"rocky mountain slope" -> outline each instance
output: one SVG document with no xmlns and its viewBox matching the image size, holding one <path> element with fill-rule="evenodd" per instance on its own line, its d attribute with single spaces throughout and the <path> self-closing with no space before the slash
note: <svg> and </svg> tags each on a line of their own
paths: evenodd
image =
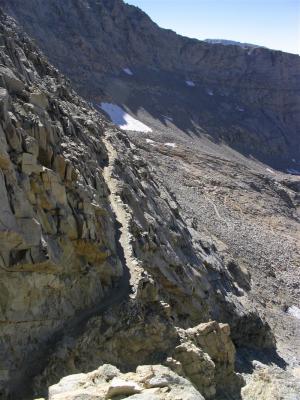
<svg viewBox="0 0 300 400">
<path fill-rule="evenodd" d="M 232 124 L 253 124 L 265 134 L 271 129 L 268 144 L 279 139 L 281 160 L 276 150 L 269 156 L 270 161 L 283 167 L 299 143 L 293 127 L 298 124 L 297 57 L 259 48 L 251 60 L 251 79 L 243 86 L 237 70 L 231 69 L 234 84 L 224 104 L 229 107 L 224 118 L 220 99 L 227 86 L 225 63 L 210 73 L 205 60 L 191 61 L 200 56 L 204 46 L 213 57 L 219 57 L 233 67 L 240 58 L 252 57 L 240 49 L 225 49 L 182 38 L 156 27 L 146 15 L 120 1 L 30 1 L 26 2 L 0 0 L 0 4 L 17 17 L 43 48 L 53 63 L 69 76 L 89 104 L 73 91 L 68 80 L 54 68 L 12 19 L 1 13 L 1 158 L 1 266 L 0 397 L 4 399 L 27 399 L 47 394 L 47 388 L 66 375 L 75 374 L 49 389 L 49 399 L 108 398 L 117 393 L 124 398 L 155 399 L 180 396 L 184 399 L 297 399 L 300 355 L 299 334 L 299 217 L 300 178 L 279 172 L 243 154 L 250 145 L 260 146 L 262 139 L 258 131 L 250 137 L 238 135 L 239 154 Z M 255 86 L 269 64 L 274 56 L 274 72 L 266 83 L 269 104 L 261 104 L 265 113 L 275 113 L 266 125 L 257 111 L 232 120 L 238 103 L 252 92 L 254 102 L 261 102 L 261 93 Z M 129 113 L 120 115 L 123 131 L 108 121 L 97 104 L 107 101 L 118 104 Z M 162 42 L 168 36 L 180 46 L 185 42 L 191 53 L 173 48 L 162 57 Z M 128 115 L 143 122 L 148 128 L 145 132 L 126 131 Z M 282 129 L 288 140 L 273 135 L 273 128 Z M 284 124 L 280 121 L 289 107 L 290 113 Z M 82 45 L 71 42 L 80 36 Z"/>
<path fill-rule="evenodd" d="M 138 108 L 144 108 L 153 118 L 158 119 L 167 112 L 168 108 L 172 109 L 174 124 L 184 131 L 209 135 L 216 140 L 222 140 L 247 155 L 251 154 L 277 168 L 300 170 L 299 160 L 300 98 L 300 56 L 262 48 L 244 49 L 239 46 L 224 46 L 182 37 L 169 30 L 160 29 L 147 15 L 137 8 L 126 4 L 121 0 L 51 0 L 46 2 L 42 0 L 1 0 L 0 5 L 20 22 L 56 66 L 72 80 L 77 90 L 83 95 L 94 102 L 106 96 L 115 102 L 127 105 L 135 114 Z M 134 68 L 138 87 L 128 88 L 122 68 Z M 191 93 L 183 93 L 186 79 L 196 83 L 196 89 Z M 147 94 L 152 87 L 150 99 Z M 296 159 L 296 166 L 291 159 Z"/>
</svg>

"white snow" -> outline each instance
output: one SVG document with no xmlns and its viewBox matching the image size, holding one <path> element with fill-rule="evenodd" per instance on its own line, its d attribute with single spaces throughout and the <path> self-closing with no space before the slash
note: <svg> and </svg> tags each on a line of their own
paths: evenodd
<svg viewBox="0 0 300 400">
<path fill-rule="evenodd" d="M 91 8 L 87 1 L 83 1 L 82 5 L 87 9 L 90 9 Z"/>
<path fill-rule="evenodd" d="M 207 92 L 208 95 L 213 96 L 214 94 L 214 92 L 210 89 L 208 89 Z"/>
<path fill-rule="evenodd" d="M 267 365 L 262 363 L 262 362 L 256 360 L 252 360 L 254 361 L 251 361 L 252 365 L 256 368 L 259 369 L 263 369 L 267 367 Z"/>
<path fill-rule="evenodd" d="M 273 173 L 275 173 L 272 169 L 268 168 L 266 168 L 266 171 Z"/>
<path fill-rule="evenodd" d="M 288 313 L 289 314 L 294 317 L 298 319 L 300 319 L 300 309 L 296 306 L 293 306 L 289 307 L 287 311 Z"/>
<path fill-rule="evenodd" d="M 196 86 L 194 82 L 190 80 L 186 80 L 186 82 L 187 86 L 194 87 Z"/>
<path fill-rule="evenodd" d="M 127 74 L 128 75 L 132 76 L 133 74 L 133 72 L 129 69 L 131 68 L 123 68 L 123 72 Z"/>
<path fill-rule="evenodd" d="M 100 108 L 108 114 L 114 124 L 118 125 L 121 129 L 131 131 L 143 132 L 147 133 L 148 132 L 152 132 L 152 129 L 146 125 L 134 118 L 123 110 L 122 108 L 117 105 L 109 103 L 101 103 Z"/>
<path fill-rule="evenodd" d="M 167 142 L 169 143 L 164 143 L 164 145 L 170 147 L 175 148 L 176 146 L 176 144 L 175 143 L 171 143 Z"/>
<path fill-rule="evenodd" d="M 287 173 L 294 175 L 300 175 L 300 171 L 296 169 L 292 168 L 289 168 L 285 171 L 287 171 Z"/>
<path fill-rule="evenodd" d="M 163 118 L 168 121 L 173 121 L 173 118 L 171 117 L 162 115 Z"/>
<path fill-rule="evenodd" d="M 156 145 L 155 141 L 151 140 L 153 139 L 148 139 L 147 137 L 146 142 L 147 143 L 151 145 L 151 146 L 155 146 Z"/>
</svg>

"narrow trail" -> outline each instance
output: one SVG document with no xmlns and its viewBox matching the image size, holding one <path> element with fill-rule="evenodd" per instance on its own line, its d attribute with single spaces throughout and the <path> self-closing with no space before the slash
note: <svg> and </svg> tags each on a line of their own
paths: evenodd
<svg viewBox="0 0 300 400">
<path fill-rule="evenodd" d="M 130 273 L 130 283 L 134 293 L 136 292 L 137 285 L 140 279 L 143 269 L 139 260 L 134 256 L 132 244 L 132 237 L 130 230 L 131 212 L 127 206 L 121 199 L 120 195 L 121 191 L 121 185 L 119 180 L 115 178 L 113 173 L 114 163 L 118 156 L 108 137 L 103 140 L 107 150 L 109 158 L 109 164 L 104 170 L 104 178 L 110 191 L 110 195 L 109 197 L 111 206 L 117 220 L 121 226 L 120 229 L 121 234 L 119 242 L 123 249 L 124 253 L 125 261 Z"/>
<path fill-rule="evenodd" d="M 49 359 L 66 337 L 78 337 L 84 332 L 86 324 L 90 318 L 100 315 L 113 306 L 119 304 L 124 301 L 128 301 L 129 297 L 135 293 L 139 278 L 143 270 L 138 261 L 134 256 L 131 241 L 132 236 L 129 232 L 129 225 L 131 218 L 130 211 L 122 201 L 119 195 L 120 187 L 120 183 L 113 175 L 114 163 L 117 158 L 117 153 L 110 142 L 107 138 L 102 138 L 107 150 L 109 158 L 108 165 L 104 168 L 103 175 L 110 192 L 109 198 L 112 210 L 115 217 L 115 227 L 117 255 L 123 267 L 123 274 L 119 280 L 111 290 L 101 299 L 97 305 L 87 310 L 81 311 L 68 320 L 51 335 L 51 337 L 45 340 L 41 344 L 38 352 L 29 355 L 24 361 L 23 365 L 30 365 L 30 369 L 25 371 L 15 372 L 14 378 L 10 383 L 10 397 L 2 397 L 0 392 L 0 399 L 13 400 L 31 400 L 34 396 L 33 382 L 35 377 L 41 374 L 47 366 Z M 48 393 L 39 393 L 38 395 L 46 396 Z"/>
</svg>

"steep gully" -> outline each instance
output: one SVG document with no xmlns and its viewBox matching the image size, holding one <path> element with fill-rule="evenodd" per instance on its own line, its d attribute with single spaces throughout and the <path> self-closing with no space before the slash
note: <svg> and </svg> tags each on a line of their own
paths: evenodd
<svg viewBox="0 0 300 400">
<path fill-rule="evenodd" d="M 110 192 L 109 196 L 112 209 L 115 219 L 114 223 L 116 236 L 116 243 L 117 255 L 122 264 L 123 270 L 123 274 L 113 289 L 102 298 L 98 304 L 92 308 L 79 313 L 75 317 L 68 321 L 47 340 L 41 346 L 38 354 L 31 355 L 25 360 L 24 364 L 30 366 L 27 370 L 26 375 L 20 374 L 16 376 L 9 389 L 9 399 L 14 400 L 18 400 L 31 399 L 34 394 L 33 383 L 34 378 L 43 371 L 52 352 L 59 347 L 60 342 L 66 337 L 76 337 L 83 333 L 88 320 L 103 313 L 113 306 L 127 300 L 130 295 L 134 293 L 137 282 L 142 269 L 132 253 L 132 249 L 130 243 L 130 234 L 128 228 L 128 224 L 130 220 L 130 216 L 118 193 L 118 183 L 117 179 L 113 177 L 113 166 L 117 155 L 115 150 L 107 137 L 103 139 L 108 155 L 108 161 L 104 169 L 103 175 Z M 6 395 L 0 394 L 0 398 L 7 399 Z"/>
</svg>

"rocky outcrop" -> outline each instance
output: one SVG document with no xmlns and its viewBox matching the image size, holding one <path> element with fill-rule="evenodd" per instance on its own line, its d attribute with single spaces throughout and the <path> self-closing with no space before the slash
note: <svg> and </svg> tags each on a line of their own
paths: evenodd
<svg viewBox="0 0 300 400">
<path fill-rule="evenodd" d="M 158 309 L 148 308 L 146 315 L 131 304 L 131 311 L 120 308 L 115 308 L 104 314 L 102 318 L 92 319 L 80 337 L 71 336 L 67 337 L 60 343 L 50 359 L 47 368 L 42 375 L 36 379 L 35 386 L 37 395 L 43 393 L 42 389 L 56 382 L 58 378 L 68 372 L 74 374 L 84 371 L 92 370 L 98 362 L 115 364 L 123 371 L 133 371 L 139 368 L 139 364 L 146 365 L 156 362 L 165 365 L 179 375 L 191 381 L 203 396 L 207 399 L 214 399 L 217 394 L 225 393 L 235 398 L 244 382 L 242 378 L 234 372 L 235 350 L 229 335 L 229 325 L 212 322 L 203 324 L 187 330 L 175 328 L 172 324 L 172 320 L 165 315 Z"/>
<path fill-rule="evenodd" d="M 206 398 L 211 398 L 215 396 L 217 386 L 219 391 L 223 388 L 230 393 L 230 385 L 239 386 L 238 380 L 234 373 L 235 363 L 235 349 L 229 335 L 230 331 L 229 325 L 225 324 L 219 324 L 215 322 L 209 322 L 190 328 L 183 333 L 184 340 L 183 343 L 176 347 L 174 351 L 173 358 L 181 363 L 184 372 L 187 376 Z"/>
<path fill-rule="evenodd" d="M 158 365 L 150 365 L 138 367 L 135 373 L 122 374 L 118 369 L 108 364 L 106 364 L 91 373 L 85 374 L 72 375 L 62 379 L 59 383 L 49 388 L 49 400 L 74 400 L 79 398 L 83 398 L 87 400 L 100 400 L 116 398 L 117 396 L 128 399 L 135 400 L 171 400 L 178 398 L 185 400 L 204 400 L 203 396 L 198 392 L 189 381 L 179 376 L 166 367 Z"/>
<path fill-rule="evenodd" d="M 182 400 L 197 400 L 204 399 L 200 392 L 196 390 L 189 381 L 165 367 L 160 365 L 147 365 L 138 367 L 135 372 L 123 374 L 116 368 L 108 364 L 105 364 L 96 370 L 87 374 L 82 374 L 71 375 L 64 378 L 58 383 L 49 388 L 49 400 L 74 400 L 83 397 L 88 400 L 101 400 L 114 398 L 119 395 L 122 398 L 138 400 L 160 400 L 180 398 Z M 299 399 L 299 385 L 294 377 L 285 372 L 285 376 L 275 368 L 268 368 L 262 364 L 257 363 L 257 369 L 250 381 L 242 390 L 242 400 L 259 400 Z"/>
<path fill-rule="evenodd" d="M 146 364 L 158 362 L 167 366 L 180 375 L 190 380 L 207 399 L 215 398 L 216 393 L 238 393 L 244 381 L 235 372 L 235 349 L 229 335 L 229 325 L 212 322 L 199 325 L 191 329 L 185 330 L 175 328 L 170 318 L 163 314 L 163 305 L 159 308 L 148 308 L 147 315 L 131 305 L 131 310 L 115 309 L 104 315 L 102 319 L 93 319 L 80 337 L 69 336 L 64 339 L 53 353 L 43 374 L 37 378 L 35 383 L 36 393 L 42 393 L 42 389 L 54 383 L 59 377 L 69 373 L 76 373 L 93 369 L 100 359 L 103 363 L 111 363 L 118 366 L 122 370 L 134 370 L 140 364 Z M 191 332 L 197 332 L 197 339 Z M 121 321 L 116 321 L 118 316 Z M 98 336 L 101 330 L 102 335 Z M 201 335 L 202 340 L 198 340 Z"/>
</svg>

